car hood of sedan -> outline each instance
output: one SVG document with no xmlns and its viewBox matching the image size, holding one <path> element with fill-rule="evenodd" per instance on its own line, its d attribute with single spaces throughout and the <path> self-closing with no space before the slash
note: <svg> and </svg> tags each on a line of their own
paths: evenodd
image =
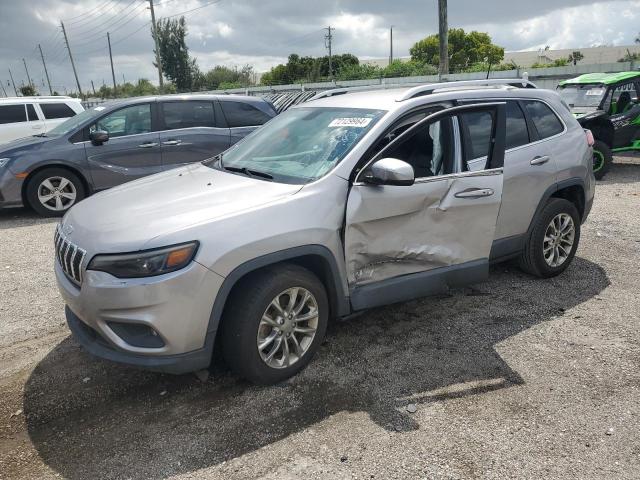
<svg viewBox="0 0 640 480">
<path fill-rule="evenodd" d="M 169 233 L 176 233 L 186 228 L 234 215 L 274 202 L 296 193 L 303 186 L 271 182 L 225 172 L 198 164 L 172 170 L 151 176 L 116 187 L 88 198 L 74 206 L 62 220 L 62 230 L 69 240 L 91 253 L 129 252 L 145 249 L 154 238 Z"/>
</svg>

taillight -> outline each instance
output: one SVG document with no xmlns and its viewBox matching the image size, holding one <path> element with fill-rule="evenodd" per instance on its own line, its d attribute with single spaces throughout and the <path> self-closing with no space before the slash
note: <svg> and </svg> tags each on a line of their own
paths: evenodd
<svg viewBox="0 0 640 480">
<path fill-rule="evenodd" d="M 587 129 L 584 130 L 586 135 L 588 145 L 591 147 L 594 145 L 595 141 L 594 137 L 591 131 Z"/>
</svg>

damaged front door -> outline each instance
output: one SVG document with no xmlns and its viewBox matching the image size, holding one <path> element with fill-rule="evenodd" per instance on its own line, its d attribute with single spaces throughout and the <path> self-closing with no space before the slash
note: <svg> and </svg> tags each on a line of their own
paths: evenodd
<svg viewBox="0 0 640 480">
<path fill-rule="evenodd" d="M 345 251 L 352 305 L 355 310 L 401 301 L 443 291 L 449 287 L 482 280 L 488 273 L 488 261 L 502 196 L 505 125 L 504 102 L 449 108 L 428 116 L 411 127 L 378 152 L 356 178 L 349 195 L 346 214 Z M 471 172 L 463 161 L 463 153 L 471 152 L 480 152 L 486 159 L 485 164 Z M 461 131 L 459 124 L 472 118 L 475 125 L 490 122 L 490 128 L 481 128 L 488 133 L 485 139 L 477 132 Z"/>
</svg>

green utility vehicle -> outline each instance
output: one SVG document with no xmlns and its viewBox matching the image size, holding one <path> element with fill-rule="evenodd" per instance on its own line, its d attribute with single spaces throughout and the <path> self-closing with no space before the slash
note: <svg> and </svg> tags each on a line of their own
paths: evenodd
<svg viewBox="0 0 640 480">
<path fill-rule="evenodd" d="M 633 72 L 603 73 L 584 74 L 572 79 L 559 82 L 558 91 L 577 119 L 584 128 L 591 130 L 595 138 L 594 151 L 594 174 L 597 179 L 602 179 L 611 166 L 613 153 L 623 152 L 640 153 L 640 71 Z"/>
</svg>

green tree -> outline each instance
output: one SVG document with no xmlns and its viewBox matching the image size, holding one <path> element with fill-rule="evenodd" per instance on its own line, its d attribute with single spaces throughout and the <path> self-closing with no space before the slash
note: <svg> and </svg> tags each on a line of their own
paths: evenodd
<svg viewBox="0 0 640 480">
<path fill-rule="evenodd" d="M 574 51 L 567 57 L 568 63 L 573 63 L 573 65 L 577 65 L 577 62 L 581 61 L 584 57 L 584 55 L 579 51 Z"/>
<path fill-rule="evenodd" d="M 498 64 L 504 57 L 504 48 L 492 44 L 490 36 L 486 33 L 474 31 L 467 33 L 462 29 L 449 29 L 448 38 L 449 61 L 451 71 L 461 71 L 479 62 L 486 62 L 490 64 Z M 417 42 L 410 48 L 411 60 L 424 64 L 439 65 L 439 34 L 433 34 Z"/>
<path fill-rule="evenodd" d="M 185 41 L 187 34 L 187 28 L 184 16 L 177 19 L 161 19 L 157 21 L 156 28 L 158 39 L 160 58 L 162 65 L 162 69 L 164 76 L 172 81 L 178 91 L 186 91 L 191 90 L 194 77 L 198 75 L 198 71 L 196 61 L 189 56 L 188 48 Z"/>
<path fill-rule="evenodd" d="M 23 96 L 36 96 L 37 92 L 35 88 L 32 84 L 28 84 L 30 85 L 25 85 L 21 87 L 20 88 L 20 92 L 21 92 Z"/>
</svg>

